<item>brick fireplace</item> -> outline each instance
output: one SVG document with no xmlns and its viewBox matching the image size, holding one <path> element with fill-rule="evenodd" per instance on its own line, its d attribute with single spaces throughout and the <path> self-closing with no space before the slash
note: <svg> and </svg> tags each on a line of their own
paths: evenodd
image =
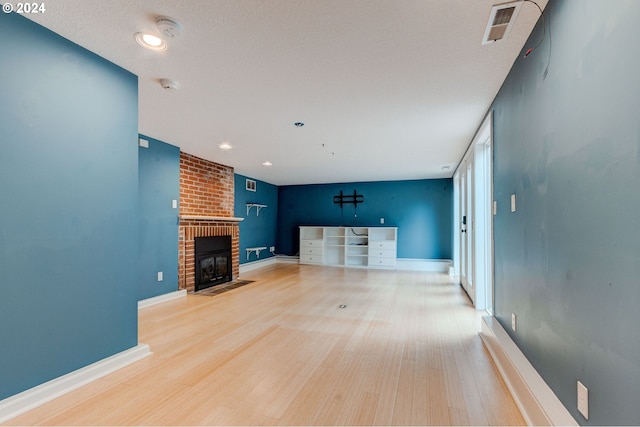
<svg viewBox="0 0 640 427">
<path fill-rule="evenodd" d="M 231 236 L 232 248 L 232 264 L 233 278 L 237 278 L 239 274 L 239 232 L 238 219 L 234 218 L 234 168 L 218 164 L 186 153 L 180 152 L 180 210 L 179 233 L 179 288 L 193 291 L 195 287 L 195 243 L 195 237 L 225 236 Z"/>
</svg>

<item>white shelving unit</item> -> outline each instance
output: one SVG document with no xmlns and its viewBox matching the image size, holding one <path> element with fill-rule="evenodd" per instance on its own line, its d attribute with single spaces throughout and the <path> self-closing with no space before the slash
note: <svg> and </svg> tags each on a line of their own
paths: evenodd
<svg viewBox="0 0 640 427">
<path fill-rule="evenodd" d="M 254 253 L 255 255 L 256 261 L 260 259 L 260 253 L 265 250 L 267 250 L 267 246 L 263 246 L 257 247 L 249 247 L 245 248 L 246 252 L 246 260 L 250 262 L 251 254 Z M 251 208 L 256 207 L 256 217 L 259 217 L 260 210 L 267 207 L 267 204 L 253 203 L 246 203 L 246 213 L 248 218 L 250 216 Z"/>
<path fill-rule="evenodd" d="M 300 226 L 300 264 L 316 264 L 366 268 L 380 268 L 395 269 L 396 265 L 397 241 L 397 227 L 322 227 Z"/>
</svg>

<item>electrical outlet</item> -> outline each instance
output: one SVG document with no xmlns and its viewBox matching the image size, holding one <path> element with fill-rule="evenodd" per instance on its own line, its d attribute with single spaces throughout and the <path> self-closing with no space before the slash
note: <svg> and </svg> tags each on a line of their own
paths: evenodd
<svg viewBox="0 0 640 427">
<path fill-rule="evenodd" d="M 514 313 L 512 313 L 511 325 L 513 332 L 516 332 L 516 314 Z"/>
<path fill-rule="evenodd" d="M 587 419 L 589 418 L 588 401 L 588 389 L 579 381 L 577 381 L 577 406 L 580 413 Z"/>
<path fill-rule="evenodd" d="M 270 252 L 275 252 L 275 246 L 270 246 Z"/>
<path fill-rule="evenodd" d="M 384 218 L 380 218 L 380 224 L 384 224 Z"/>
<path fill-rule="evenodd" d="M 158 272 L 157 275 L 157 281 L 161 282 L 162 280 L 163 282 L 163 272 Z"/>
</svg>

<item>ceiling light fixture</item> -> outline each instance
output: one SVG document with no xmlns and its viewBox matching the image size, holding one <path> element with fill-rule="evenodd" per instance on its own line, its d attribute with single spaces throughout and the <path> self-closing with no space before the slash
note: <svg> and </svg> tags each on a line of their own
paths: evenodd
<svg viewBox="0 0 640 427">
<path fill-rule="evenodd" d="M 233 147 L 227 142 L 225 142 L 219 145 L 219 147 L 220 149 L 225 150 L 231 150 Z"/>
<path fill-rule="evenodd" d="M 161 38 L 152 34 L 139 32 L 134 35 L 134 37 L 137 43 L 141 46 L 151 50 L 158 51 L 164 51 L 167 47 L 165 42 Z"/>
<path fill-rule="evenodd" d="M 272 166 L 272 163 L 270 161 L 266 161 L 261 164 L 264 166 Z"/>
<path fill-rule="evenodd" d="M 304 127 L 304 123 L 300 122 L 295 122 L 294 125 L 295 126 L 298 128 L 302 127 L 303 125 Z"/>
</svg>

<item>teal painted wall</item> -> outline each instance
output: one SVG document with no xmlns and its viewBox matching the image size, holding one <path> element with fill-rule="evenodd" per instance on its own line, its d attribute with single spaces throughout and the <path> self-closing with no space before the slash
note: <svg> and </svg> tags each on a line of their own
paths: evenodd
<svg viewBox="0 0 640 427">
<path fill-rule="evenodd" d="M 263 181 L 253 179 L 256 183 L 256 192 L 246 190 L 246 176 L 235 174 L 234 179 L 235 204 L 234 209 L 236 217 L 245 218 L 239 225 L 240 237 L 239 241 L 240 251 L 240 264 L 268 258 L 274 255 L 268 250 L 270 246 L 276 246 L 277 236 L 278 201 L 278 187 Z M 261 251 L 258 259 L 256 253 L 252 252 L 249 259 L 247 259 L 246 247 L 267 247 L 266 251 Z M 268 206 L 261 209 L 258 217 L 256 207 L 252 207 L 248 216 L 246 203 L 258 203 Z"/>
<path fill-rule="evenodd" d="M 551 28 L 541 46 L 526 59 L 518 58 L 493 104 L 494 116 L 494 196 L 498 203 L 498 214 L 495 218 L 495 314 L 502 325 L 578 422 L 585 425 L 638 425 L 640 421 L 640 337 L 636 328 L 640 323 L 640 230 L 634 222 L 640 209 L 640 78 L 640 47 L 639 40 L 640 1 L 552 1 L 546 12 Z M 589 390 L 590 417 L 588 421 L 577 412 L 576 381 L 581 380 Z M 541 36 L 540 22 L 524 48 L 534 45 Z M 509 197 L 517 193 L 518 212 L 509 213 Z M 518 332 L 510 332 L 511 312 L 518 315 Z M 552 48 L 548 64 L 550 39 Z"/>
<path fill-rule="evenodd" d="M 278 250 L 285 254 L 294 255 L 299 252 L 299 225 L 313 225 L 380 226 L 380 217 L 385 219 L 384 225 L 398 227 L 398 257 L 414 259 L 452 259 L 452 247 L 453 185 L 451 179 L 439 179 L 435 180 L 419 180 L 285 186 L 279 187 L 278 230 Z M 339 205 L 333 203 L 333 197 L 340 194 L 341 189 L 345 195 L 353 194 L 354 189 L 364 196 L 364 203 L 358 205 L 356 211 L 353 205 L 345 205 L 342 210 Z"/>
<path fill-rule="evenodd" d="M 149 141 L 149 148 L 139 147 L 139 252 L 139 280 L 137 298 L 141 300 L 178 290 L 178 208 L 172 208 L 172 200 L 179 200 L 180 148 L 143 135 L 139 136 Z M 157 281 L 158 272 L 163 272 L 163 281 Z"/>
<path fill-rule="evenodd" d="M 137 345 L 138 176 L 137 167 L 137 77 L 19 15 L 1 13 L 0 19 L 0 209 L 0 400 Z"/>
</svg>

